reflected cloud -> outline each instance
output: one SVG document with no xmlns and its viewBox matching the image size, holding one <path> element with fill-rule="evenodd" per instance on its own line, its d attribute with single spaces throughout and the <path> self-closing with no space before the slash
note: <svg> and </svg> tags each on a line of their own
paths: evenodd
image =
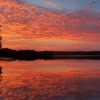
<svg viewBox="0 0 100 100">
<path fill-rule="evenodd" d="M 3 77 L 2 84 L 0 84 L 0 87 L 2 91 L 0 98 L 2 100 L 2 98 L 5 99 L 14 99 L 16 98 L 20 100 L 21 99 L 26 100 L 27 98 L 31 100 L 72 100 L 70 99 L 77 100 L 83 99 L 90 100 L 99 100 L 100 98 L 100 74 L 100 67 L 99 69 L 100 62 L 98 61 L 93 61 L 87 60 L 81 61 L 69 60 L 65 61 L 61 60 L 45 61 L 40 61 L 35 60 L 37 61 L 22 61 L 4 62 L 0 62 L 4 67 L 3 68 L 4 72 Z"/>
<path fill-rule="evenodd" d="M 78 98 L 81 98 L 91 100 L 98 100 L 100 97 L 100 92 L 99 94 L 100 89 L 100 85 L 99 87 L 100 81 L 100 75 L 99 71 L 80 70 L 71 70 L 69 71 L 63 72 L 43 71 L 36 71 L 25 74 L 23 72 L 23 74 L 12 79 L 6 80 L 7 84 L 6 85 L 6 90 L 5 94 L 0 98 L 6 98 L 10 99 L 11 98 L 13 99 L 17 97 L 19 99 L 27 99 L 25 98 L 40 100 L 55 100 L 57 99 L 62 100 L 62 99 L 64 100 L 68 99 L 69 100 L 72 98 L 74 100 L 81 100 Z M 98 99 L 95 99 L 96 98 Z"/>
</svg>

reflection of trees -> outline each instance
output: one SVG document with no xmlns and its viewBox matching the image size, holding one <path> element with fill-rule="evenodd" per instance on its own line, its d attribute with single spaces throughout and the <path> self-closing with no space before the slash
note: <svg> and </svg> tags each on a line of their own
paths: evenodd
<svg viewBox="0 0 100 100">
<path fill-rule="evenodd" d="M 2 93 L 2 88 L 1 90 L 2 85 L 1 87 L 2 75 L 2 67 L 0 65 L 0 96 Z"/>
<path fill-rule="evenodd" d="M 0 65 L 0 83 L 2 80 L 2 67 Z"/>
</svg>

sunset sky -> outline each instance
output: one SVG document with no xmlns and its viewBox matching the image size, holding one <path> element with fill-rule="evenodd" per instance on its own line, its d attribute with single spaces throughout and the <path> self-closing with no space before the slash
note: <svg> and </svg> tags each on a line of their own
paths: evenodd
<svg viewBox="0 0 100 100">
<path fill-rule="evenodd" d="M 0 25 L 2 25 L 1 34 L 2 32 L 3 40 L 3 48 L 21 49 L 25 49 L 44 50 L 59 50 L 64 51 L 73 50 L 100 50 L 100 0 L 0 0 Z"/>
</svg>

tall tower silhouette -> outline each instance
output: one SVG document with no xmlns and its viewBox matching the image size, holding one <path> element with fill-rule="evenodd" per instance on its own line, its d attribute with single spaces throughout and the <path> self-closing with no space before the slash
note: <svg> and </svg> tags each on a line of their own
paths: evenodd
<svg viewBox="0 0 100 100">
<path fill-rule="evenodd" d="M 2 25 L 0 25 L 0 49 L 2 49 L 2 40 L 1 31 Z"/>
</svg>

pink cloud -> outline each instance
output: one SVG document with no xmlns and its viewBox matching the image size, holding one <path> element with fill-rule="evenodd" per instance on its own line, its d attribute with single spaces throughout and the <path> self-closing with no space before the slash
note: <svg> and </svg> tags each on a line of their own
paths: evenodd
<svg viewBox="0 0 100 100">
<path fill-rule="evenodd" d="M 9 34 L 21 34 L 23 37 L 36 39 L 43 38 L 56 38 L 73 40 L 84 41 L 100 41 L 100 13 L 94 12 L 92 12 L 91 10 L 85 11 L 87 10 L 84 10 L 73 12 L 63 14 L 55 12 L 48 10 L 43 9 L 33 5 L 33 6 L 28 5 L 21 3 L 23 4 L 16 2 L 18 3 L 14 3 L 5 1 L 6 2 L 0 1 L 0 22 L 4 27 L 2 30 L 2 33 Z M 45 3 L 47 3 L 55 7 L 61 8 L 60 6 L 50 1 L 46 1 Z"/>
<path fill-rule="evenodd" d="M 59 4 L 55 2 L 46 0 L 41 0 L 41 5 L 45 5 L 43 6 L 48 5 L 50 7 L 60 10 L 64 10 L 64 7 L 63 7 Z"/>
</svg>

